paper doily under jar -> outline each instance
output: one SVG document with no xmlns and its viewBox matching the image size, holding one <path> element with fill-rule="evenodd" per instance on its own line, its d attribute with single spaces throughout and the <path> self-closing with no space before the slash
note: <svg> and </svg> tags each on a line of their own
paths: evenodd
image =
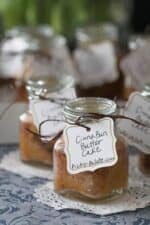
<svg viewBox="0 0 150 225">
<path fill-rule="evenodd" d="M 53 179 L 53 172 L 51 167 L 33 164 L 29 163 L 25 163 L 21 161 L 20 157 L 19 150 L 17 150 L 15 151 L 9 152 L 8 154 L 4 155 L 4 156 L 0 162 L 0 168 L 3 169 L 7 170 L 13 173 L 15 173 L 23 177 L 27 178 L 36 177 L 45 178 L 49 180 Z"/>
<path fill-rule="evenodd" d="M 129 178 L 129 187 L 127 191 L 123 194 L 117 198 L 110 201 L 105 201 L 98 203 L 87 203 L 72 199 L 66 198 L 58 194 L 53 191 L 53 182 L 49 182 L 44 185 L 39 187 L 35 189 L 34 193 L 34 197 L 38 200 L 37 201 L 47 205 L 56 209 L 56 210 L 69 209 L 73 209 L 80 210 L 87 213 L 91 213 L 101 215 L 105 215 L 112 214 L 125 211 L 132 211 L 137 209 L 138 208 L 143 208 L 149 205 L 150 205 L 150 177 L 146 177 L 138 171 L 137 164 L 137 160 L 136 156 L 131 156 L 130 159 Z"/>
</svg>

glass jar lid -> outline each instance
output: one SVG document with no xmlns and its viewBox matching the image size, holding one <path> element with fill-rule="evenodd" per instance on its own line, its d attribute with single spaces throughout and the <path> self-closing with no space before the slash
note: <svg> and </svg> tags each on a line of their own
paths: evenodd
<svg viewBox="0 0 150 225">
<path fill-rule="evenodd" d="M 148 34 L 143 35 L 145 34 L 138 34 L 136 35 L 132 35 L 130 36 L 128 46 L 129 50 L 130 50 L 132 51 L 137 49 L 143 46 L 148 42 L 150 42 L 150 35 Z"/>
<path fill-rule="evenodd" d="M 6 35 L 5 39 L 1 42 L 0 48 L 3 53 L 12 54 L 26 54 L 33 53 L 37 51 L 42 50 L 49 51 L 55 47 L 56 48 L 61 47 L 66 45 L 66 40 L 63 36 L 59 35 L 57 35 L 54 33 L 52 28 L 47 26 L 38 26 L 32 27 L 28 26 L 26 27 L 17 27 L 7 32 Z"/>
<path fill-rule="evenodd" d="M 98 98 L 92 97 L 88 97 L 86 98 L 77 98 L 68 102 L 64 109 L 64 115 L 66 119 L 72 121 L 76 121 L 77 118 L 87 113 L 98 113 L 106 115 L 110 115 L 116 112 L 116 103 L 113 101 L 106 98 Z"/>
<path fill-rule="evenodd" d="M 76 37 L 79 44 L 80 45 L 88 44 L 102 41 L 107 40 L 114 41 L 112 42 L 117 42 L 118 40 L 118 31 L 117 27 L 113 24 L 109 23 L 104 23 L 97 25 L 93 25 L 81 28 L 78 29 L 76 33 Z"/>
<path fill-rule="evenodd" d="M 73 86 L 74 81 L 72 76 L 62 76 L 58 78 L 51 76 L 45 76 L 44 78 L 40 77 L 34 77 L 26 81 L 26 88 L 30 97 L 35 97 L 41 95 L 45 95 L 49 93 L 55 92 L 65 89 L 63 88 L 67 88 Z"/>
<path fill-rule="evenodd" d="M 6 37 L 14 37 L 18 36 L 23 35 L 23 36 L 27 34 L 31 36 L 38 37 L 47 37 L 47 38 L 51 37 L 54 33 L 53 28 L 49 25 L 48 25 L 44 24 L 46 25 L 30 26 L 19 26 L 11 29 L 6 32 Z"/>
</svg>

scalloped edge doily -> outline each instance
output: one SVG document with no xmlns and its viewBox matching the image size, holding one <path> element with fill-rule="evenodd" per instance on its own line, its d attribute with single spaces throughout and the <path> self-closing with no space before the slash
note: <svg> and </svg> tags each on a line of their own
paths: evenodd
<svg viewBox="0 0 150 225">
<path fill-rule="evenodd" d="M 11 172 L 19 175 L 26 178 L 36 177 L 45 178 L 50 180 L 53 179 L 53 171 L 51 167 L 29 164 L 22 162 L 20 158 L 19 150 L 15 150 L 17 151 L 13 151 L 5 155 L 4 156 L 0 162 L 0 168 L 3 169 L 7 170 Z"/>
<path fill-rule="evenodd" d="M 127 191 L 119 197 L 115 199 L 94 204 L 95 203 L 85 203 L 78 200 L 69 199 L 62 196 L 58 194 L 53 191 L 53 182 L 49 182 L 44 185 L 40 186 L 34 190 L 34 196 L 37 200 L 37 201 L 47 205 L 56 209 L 56 210 L 69 209 L 73 209 L 80 210 L 87 213 L 91 213 L 99 215 L 105 215 L 117 213 L 125 211 L 133 211 L 139 208 L 143 208 L 149 205 L 150 205 L 150 177 L 146 177 L 141 173 L 138 170 L 136 166 L 137 166 L 137 157 L 131 155 L 130 159 L 129 178 L 129 187 Z M 131 163 L 132 160 L 132 165 Z"/>
</svg>

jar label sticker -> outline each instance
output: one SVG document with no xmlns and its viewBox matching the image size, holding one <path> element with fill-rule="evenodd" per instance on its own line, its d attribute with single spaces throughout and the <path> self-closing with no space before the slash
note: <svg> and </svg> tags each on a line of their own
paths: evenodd
<svg viewBox="0 0 150 225">
<path fill-rule="evenodd" d="M 150 44 L 145 44 L 144 46 L 139 48 L 133 52 L 129 54 L 122 60 L 120 65 L 121 69 L 126 76 L 130 76 L 132 79 L 132 83 L 136 89 L 140 90 L 141 88 L 142 90 L 145 85 L 145 84 L 149 82 L 150 76 Z"/>
<path fill-rule="evenodd" d="M 108 82 L 112 82 L 118 79 L 117 65 L 117 61 L 113 44 L 109 41 L 104 41 L 104 42 L 96 44 L 91 44 L 86 48 L 80 48 L 76 49 L 75 54 L 74 52 L 75 65 L 78 71 L 77 82 L 81 82 L 82 86 L 89 87 L 97 85 L 97 84 L 102 85 Z"/>
<path fill-rule="evenodd" d="M 64 132 L 65 150 L 64 149 L 67 159 L 67 169 L 70 174 L 74 174 L 86 171 L 94 171 L 99 168 L 108 167 L 113 165 L 117 162 L 118 158 L 116 151 L 116 139 L 114 133 L 114 121 L 110 118 L 104 118 L 97 121 L 99 122 L 86 124 L 86 126 L 91 127 L 89 132 L 86 128 L 75 125 L 69 125 L 65 128 Z"/>
<path fill-rule="evenodd" d="M 138 121 L 146 125 L 146 126 L 139 125 L 129 120 L 119 119 L 117 123 L 118 132 L 122 135 L 129 144 L 134 146 L 139 150 L 145 153 L 146 153 L 150 154 L 150 128 L 147 127 L 148 126 L 150 127 L 150 99 L 141 95 L 140 93 L 136 92 L 135 92 L 131 94 L 129 99 L 124 110 L 123 111 L 123 115 L 137 120 Z"/>
<path fill-rule="evenodd" d="M 33 120 L 38 130 L 39 128 L 40 123 L 46 120 L 52 120 L 52 121 L 48 121 L 44 123 L 43 124 L 41 127 L 41 135 L 48 136 L 49 136 L 46 140 L 50 140 L 52 136 L 53 137 L 59 132 L 64 129 L 65 123 L 60 121 L 53 121 L 55 120 L 63 120 L 63 106 L 67 100 L 73 99 L 75 97 L 75 93 L 74 88 L 68 88 L 64 90 L 54 93 L 47 95 L 52 99 L 54 99 L 54 102 L 53 102 L 49 100 L 31 100 L 30 105 L 30 110 L 32 114 L 33 118 Z M 59 104 L 59 100 L 61 99 L 65 101 L 61 101 L 62 104 Z M 44 137 L 43 140 L 45 140 L 46 139 Z M 58 103 L 57 101 L 58 99 Z"/>
</svg>

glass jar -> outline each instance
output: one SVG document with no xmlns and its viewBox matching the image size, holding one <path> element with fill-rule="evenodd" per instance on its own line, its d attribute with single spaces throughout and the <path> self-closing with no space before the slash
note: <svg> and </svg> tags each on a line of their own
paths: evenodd
<svg viewBox="0 0 150 225">
<path fill-rule="evenodd" d="M 28 58 L 32 56 L 31 55 L 39 53 L 42 54 L 42 49 L 44 48 L 42 43 L 48 43 L 53 34 L 53 32 L 51 28 L 47 26 L 39 26 L 35 27 L 17 27 L 10 30 L 5 34 L 5 38 L 1 41 L 0 46 L 0 85 L 4 90 L 4 88 L 8 89 L 9 85 L 14 87 L 14 95 L 16 95 L 16 100 L 19 101 L 27 101 L 27 94 L 24 83 L 24 75 L 26 64 L 28 60 Z"/>
<path fill-rule="evenodd" d="M 113 24 L 109 23 L 102 23 L 98 25 L 93 25 L 77 29 L 76 35 L 78 43 L 79 46 L 88 45 L 94 42 L 98 43 L 98 42 L 106 40 L 110 40 L 111 41 L 117 45 L 118 41 L 118 31 L 117 27 Z"/>
<path fill-rule="evenodd" d="M 35 27 L 21 27 L 13 29 L 6 33 L 6 38 L 0 43 L 0 84 L 2 80 L 7 80 L 7 82 L 11 80 L 18 91 L 18 97 L 26 95 L 27 100 L 27 94 L 25 91 L 25 81 L 33 79 L 37 81 L 46 80 L 45 82 L 48 83 L 47 78 L 49 74 L 54 74 L 58 77 L 66 75 L 73 75 L 72 65 L 69 53 L 66 44 L 66 39 L 62 36 L 55 34 L 50 27 L 40 26 Z"/>
<path fill-rule="evenodd" d="M 129 38 L 128 45 L 128 49 L 129 53 L 131 53 L 142 47 L 148 43 L 149 41 L 150 43 L 150 35 L 148 34 L 138 34 L 136 35 L 131 35 Z M 125 79 L 125 85 L 124 96 L 125 100 L 127 100 L 132 92 L 136 91 L 137 89 L 136 85 L 135 87 L 135 83 L 136 81 L 137 83 L 137 78 L 135 82 L 134 80 L 133 81 L 132 74 L 126 74 Z"/>
<path fill-rule="evenodd" d="M 147 153 L 146 155 L 146 153 L 141 151 L 139 154 L 139 168 L 141 172 L 147 175 L 150 175 L 150 154 Z M 146 97 L 149 98 L 150 98 L 150 83 L 146 85 L 145 86 L 145 87 L 141 94 Z"/>
<path fill-rule="evenodd" d="M 35 124 L 33 117 L 32 111 L 29 106 L 29 111 L 20 116 L 20 147 L 21 159 L 26 162 L 38 162 L 47 165 L 52 165 L 53 159 L 52 155 L 53 153 L 53 146 L 55 141 L 54 140 L 44 141 L 38 136 L 28 131 L 29 130 L 30 130 L 37 133 L 39 132 L 38 128 Z M 73 81 L 71 76 L 63 76 L 62 74 L 62 77 L 58 79 L 56 76 L 49 75 L 44 77 L 47 78 L 43 80 L 31 79 L 26 82 L 26 86 L 29 96 L 29 102 L 33 101 L 34 100 L 39 101 L 37 100 L 44 101 L 44 100 L 39 99 L 39 96 L 45 97 L 49 97 L 53 98 L 52 95 L 58 95 L 58 91 L 60 95 L 55 98 L 62 97 L 64 97 L 63 95 L 65 91 L 66 90 L 73 85 Z M 62 106 L 61 105 L 57 106 L 53 106 L 53 111 L 58 110 L 58 106 L 60 111 Z M 70 94 L 74 91 L 71 88 L 69 93 L 68 91 L 68 96 L 64 96 L 70 98 L 71 98 Z M 46 115 L 44 119 L 48 119 L 48 115 Z M 57 111 L 56 114 L 57 116 Z"/>
<path fill-rule="evenodd" d="M 64 134 L 59 138 L 55 144 L 54 149 L 54 190 L 61 194 L 78 196 L 89 199 L 101 199 L 114 196 L 123 192 L 127 188 L 128 184 L 128 154 L 123 140 L 117 132 L 115 127 L 115 133 L 117 140 L 116 145 L 116 149 L 118 157 L 118 160 L 116 164 L 112 166 L 100 168 L 93 171 L 86 171 L 74 174 L 69 174 L 67 167 L 66 155 L 64 151 L 65 145 L 64 138 Z M 64 115 L 67 121 L 74 122 L 80 116 L 84 113 L 101 113 L 109 116 L 116 112 L 116 106 L 115 102 L 104 98 L 93 98 L 78 98 L 69 102 L 64 109 Z M 89 122 L 96 122 L 93 119 Z"/>
<path fill-rule="evenodd" d="M 118 30 L 116 26 L 108 23 L 98 25 L 85 27 L 77 30 L 77 35 L 76 33 L 78 46 L 74 53 L 74 60 L 76 68 L 77 68 L 78 74 L 76 85 L 76 92 L 78 97 L 101 97 L 114 98 L 115 96 L 122 97 L 123 91 L 123 76 L 119 70 L 119 66 L 118 65 L 120 60 L 118 39 Z M 92 53 L 94 53 L 92 59 Z M 96 76 L 93 75 L 96 73 Z"/>
</svg>

